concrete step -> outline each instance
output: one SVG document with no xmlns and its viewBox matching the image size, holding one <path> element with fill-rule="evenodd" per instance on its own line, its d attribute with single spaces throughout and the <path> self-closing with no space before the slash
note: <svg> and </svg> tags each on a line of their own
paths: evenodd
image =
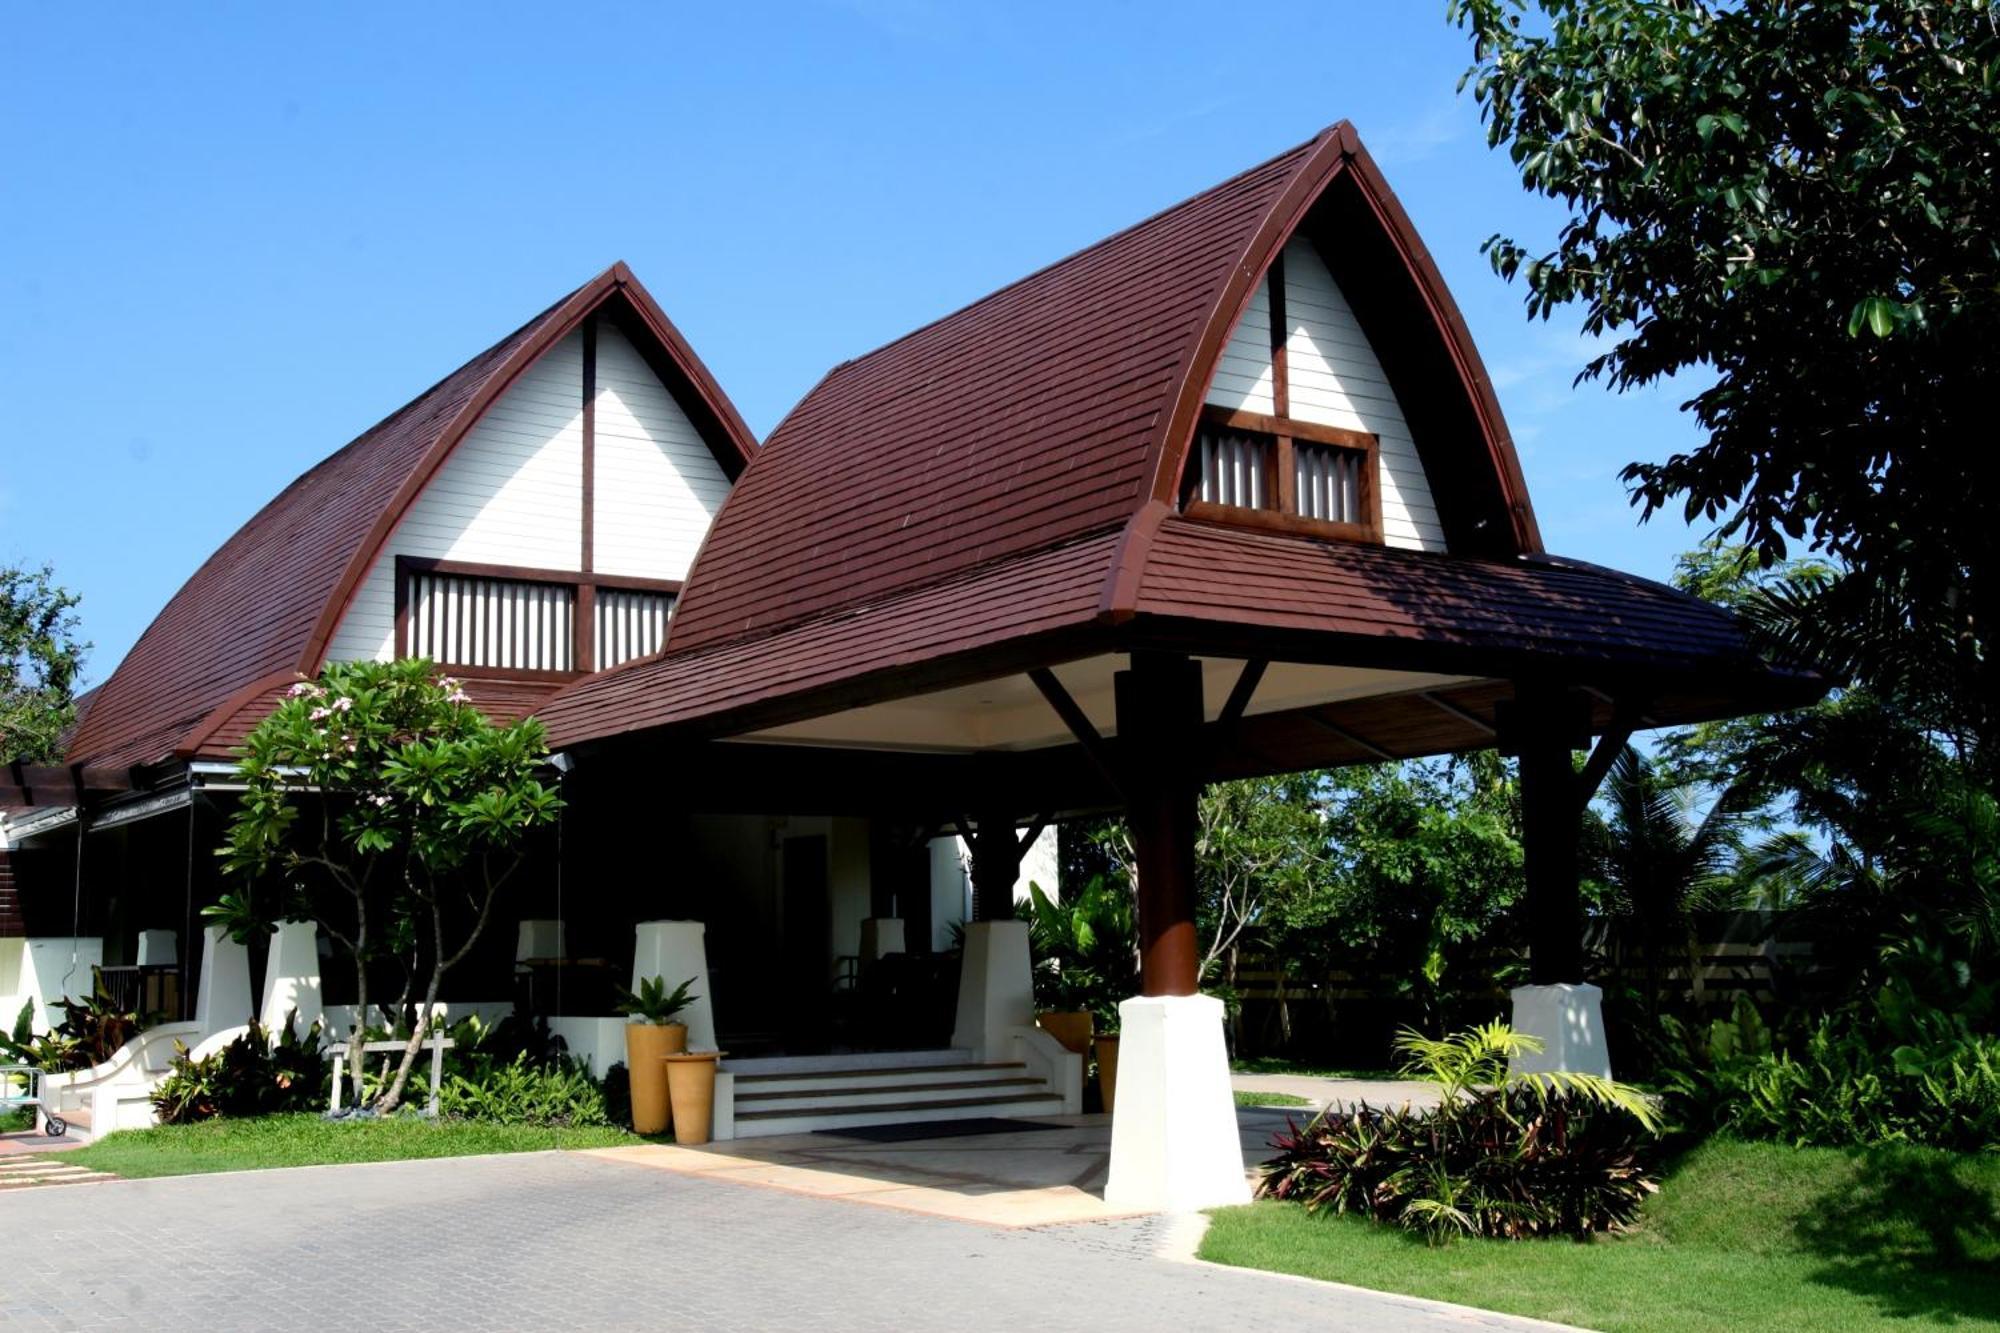
<svg viewBox="0 0 2000 1333">
<path fill-rule="evenodd" d="M 972 1051 L 961 1048 L 876 1052 L 848 1052 L 836 1054 L 763 1056 L 727 1059 L 726 1067 L 744 1077 L 780 1074 L 796 1075 L 864 1070 L 895 1070 L 965 1064 L 973 1061 Z"/>
<path fill-rule="evenodd" d="M 841 1088 L 872 1089 L 919 1086 L 944 1081 L 968 1082 L 1001 1081 L 1021 1076 L 1026 1066 L 1018 1061 L 989 1063 L 956 1062 L 902 1067 L 859 1068 L 849 1067 L 793 1072 L 747 1072 L 734 1062 L 726 1066 L 734 1073 L 738 1097 L 784 1092 L 815 1092 Z"/>
<path fill-rule="evenodd" d="M 895 1104 L 842 1105 L 805 1109 L 739 1111 L 736 1116 L 736 1133 L 739 1138 L 798 1133 L 845 1128 L 992 1117 L 1060 1114 L 1062 1107 L 1060 1094 L 1048 1093 L 963 1098 Z"/>
<path fill-rule="evenodd" d="M 775 1090 L 738 1087 L 735 1103 L 739 1120 L 746 1112 L 836 1106 L 888 1105 L 930 1103 L 955 1100 L 969 1095 L 1008 1096 L 1047 1091 L 1044 1080 L 1022 1075 L 1014 1077 L 980 1078 L 950 1078 L 926 1082 L 883 1084 L 824 1084 L 816 1087 Z"/>
</svg>

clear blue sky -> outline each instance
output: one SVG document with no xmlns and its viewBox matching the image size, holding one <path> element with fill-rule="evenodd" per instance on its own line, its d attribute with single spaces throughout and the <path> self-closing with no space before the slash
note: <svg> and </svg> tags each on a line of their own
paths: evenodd
<svg viewBox="0 0 2000 1333">
<path fill-rule="evenodd" d="M 1675 392 L 1621 397 L 1570 382 L 1588 353 L 1569 324 L 1527 324 L 1518 290 L 1491 276 L 1478 245 L 1496 229 L 1547 238 L 1555 217 L 1485 145 L 1474 105 L 1453 91 L 1469 50 L 1436 1 L 1322 0 L 1320 4 L 956 4 L 941 0 L 828 0 L 794 5 L 38 6 L 11 11 L 0 67 L 0 560 L 49 561 L 82 597 L 93 680 L 101 680 L 194 567 L 289 480 L 568 289 L 620 257 L 635 267 L 762 437 L 826 369 L 1347 118 L 1368 142 L 1445 272 L 1499 386 L 1551 549 L 1659 577 L 1698 535 L 1672 517 L 1638 528 L 1616 475 L 1622 463 L 1693 444 Z"/>
</svg>

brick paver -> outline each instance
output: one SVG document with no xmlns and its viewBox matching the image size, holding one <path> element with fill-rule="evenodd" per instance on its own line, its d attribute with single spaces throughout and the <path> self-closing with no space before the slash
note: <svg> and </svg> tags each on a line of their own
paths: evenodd
<svg viewBox="0 0 2000 1333">
<path fill-rule="evenodd" d="M 1354 1328 L 1531 1327 L 1500 1316 L 1459 1315 L 1409 1300 L 1158 1258 L 1159 1223 L 1129 1221 L 1010 1231 L 643 1169 L 572 1153 L 298 1169 L 103 1184 L 90 1189 L 20 1191 L 0 1196 L 0 1328 L 396 1329 L 599 1328 L 912 1330 L 948 1326 L 960 1329 Z"/>
</svg>

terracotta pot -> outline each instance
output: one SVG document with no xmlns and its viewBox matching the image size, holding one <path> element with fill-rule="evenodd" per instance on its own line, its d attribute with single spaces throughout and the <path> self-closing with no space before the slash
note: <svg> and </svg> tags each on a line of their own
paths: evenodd
<svg viewBox="0 0 2000 1333">
<path fill-rule="evenodd" d="M 667 1056 L 664 1063 L 671 1102 L 675 1143 L 695 1146 L 709 1142 L 711 1137 L 715 1081 L 720 1051 L 678 1053 Z"/>
<path fill-rule="evenodd" d="M 1104 1111 L 1108 1114 L 1114 1112 L 1119 1048 L 1119 1038 L 1116 1034 L 1099 1036 L 1094 1040 L 1097 1064 L 1097 1080 Z"/>
<path fill-rule="evenodd" d="M 1055 1037 L 1065 1048 L 1088 1058 L 1094 1024 L 1093 1015 L 1087 1011 L 1072 1012 L 1044 1012 L 1037 1015 L 1037 1025 Z"/>
<path fill-rule="evenodd" d="M 626 1028 L 627 1062 L 634 1132 L 644 1136 L 664 1133 L 672 1124 L 665 1061 L 668 1056 L 685 1050 L 687 1035 L 686 1025 L 631 1023 Z"/>
</svg>

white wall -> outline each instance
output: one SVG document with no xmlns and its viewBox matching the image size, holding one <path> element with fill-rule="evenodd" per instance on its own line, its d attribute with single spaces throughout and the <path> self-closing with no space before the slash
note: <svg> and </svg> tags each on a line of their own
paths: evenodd
<svg viewBox="0 0 2000 1333">
<path fill-rule="evenodd" d="M 1385 543 L 1390 546 L 1443 551 L 1446 543 L 1432 494 L 1400 407 L 1377 358 L 1352 311 L 1311 241 L 1296 237 L 1285 246 L 1284 261 L 1289 407 L 1294 419 L 1371 433 L 1379 437 L 1379 484 Z M 1260 285 L 1222 355 L 1206 401 L 1232 409 L 1264 413 L 1272 412 L 1268 279 Z"/>
<path fill-rule="evenodd" d="M 970 849 L 962 838 L 951 836 L 930 841 L 932 936 L 931 947 L 941 952 L 950 948 L 952 927 L 971 919 Z M 1044 829 L 1024 855 L 1012 895 L 1016 903 L 1028 899 L 1030 883 L 1040 886 L 1051 898 L 1060 899 L 1058 830 L 1052 825 Z"/>
<path fill-rule="evenodd" d="M 728 478 L 690 421 L 623 334 L 607 324 L 599 332 L 596 369 L 598 392 L 595 416 L 594 567 L 604 574 L 684 580 L 698 547 L 729 488 Z"/>
<path fill-rule="evenodd" d="M 328 656 L 336 661 L 394 656 L 394 559 L 401 555 L 563 570 L 578 570 L 581 561 L 582 427 L 581 334 L 573 334 L 545 354 L 494 402 L 442 465 L 393 532 L 359 588 L 331 642 Z"/>
<path fill-rule="evenodd" d="M 338 660 L 391 657 L 394 652 L 394 561 L 400 555 L 562 571 L 580 570 L 582 541 L 582 335 L 575 332 L 552 348 L 489 407 L 410 507 L 370 569 L 331 641 L 329 657 Z M 727 477 L 678 404 L 621 332 L 605 323 L 598 332 L 594 565 L 600 573 L 681 580 L 728 488 Z"/>
</svg>

